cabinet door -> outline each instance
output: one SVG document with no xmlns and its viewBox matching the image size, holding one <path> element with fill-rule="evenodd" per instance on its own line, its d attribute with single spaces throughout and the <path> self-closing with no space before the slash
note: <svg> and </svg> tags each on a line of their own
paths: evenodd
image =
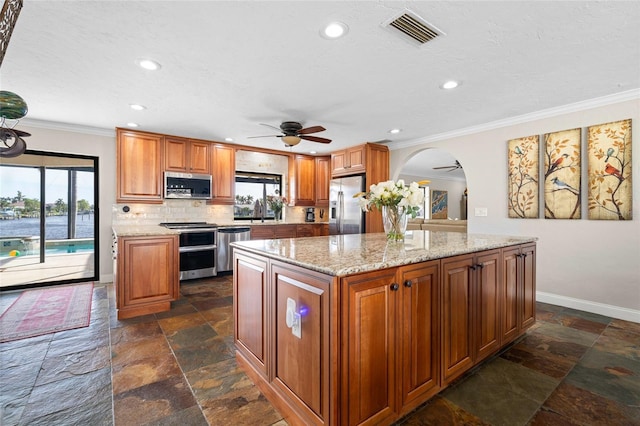
<svg viewBox="0 0 640 426">
<path fill-rule="evenodd" d="M 212 204 L 229 204 L 233 205 L 235 202 L 235 148 L 227 145 L 216 144 L 211 146 L 213 152 L 212 171 L 213 180 L 212 185 L 212 193 L 213 197 L 211 201 Z"/>
<path fill-rule="evenodd" d="M 329 204 L 329 187 L 331 176 L 331 157 L 325 156 L 327 157 L 315 157 L 315 182 L 316 188 L 315 201 L 315 205 L 319 207 L 327 207 Z"/>
<path fill-rule="evenodd" d="M 314 157 L 300 155 L 296 155 L 295 160 L 295 206 L 315 206 L 315 182 L 316 178 L 315 173 L 315 161 Z"/>
<path fill-rule="evenodd" d="M 274 234 L 275 232 L 274 238 L 295 238 L 296 236 L 296 225 L 295 225 L 289 224 L 291 225 L 278 225 L 274 226 Z"/>
<path fill-rule="evenodd" d="M 522 287 L 521 316 L 521 331 L 531 326 L 535 321 L 536 285 L 536 244 L 531 244 L 522 246 L 521 251 L 521 260 L 520 279 Z"/>
<path fill-rule="evenodd" d="M 151 203 L 162 203 L 164 143 L 162 135 L 128 131 L 123 129 L 117 129 L 117 202 L 129 202 L 133 201 Z"/>
<path fill-rule="evenodd" d="M 472 336 L 472 296 L 471 267 L 474 263 L 474 257 L 469 255 L 456 257 L 442 261 L 442 344 L 443 348 L 441 362 L 442 366 L 443 382 L 448 383 L 468 369 L 473 365 Z"/>
<path fill-rule="evenodd" d="M 176 300 L 179 296 L 178 235 L 162 237 L 123 237 L 118 240 L 117 279 L 116 283 L 118 318 L 120 319 L 169 310 L 171 301 Z"/>
<path fill-rule="evenodd" d="M 234 318 L 238 319 L 235 324 L 234 335 L 236 346 L 250 363 L 266 378 L 267 374 L 268 351 L 267 344 L 267 318 L 269 304 L 267 286 L 267 261 L 260 258 L 256 258 L 234 252 L 234 272 L 233 300 Z"/>
<path fill-rule="evenodd" d="M 189 148 L 189 165 L 188 169 L 190 173 L 211 174 L 211 163 L 210 148 L 211 144 L 206 142 L 190 141 Z"/>
<path fill-rule="evenodd" d="M 365 148 L 367 147 L 364 145 L 350 148 L 346 150 L 347 163 L 348 167 L 350 173 L 360 173 L 365 171 L 366 163 Z"/>
<path fill-rule="evenodd" d="M 395 416 L 396 406 L 396 389 L 395 364 L 396 342 L 395 332 L 396 300 L 399 294 L 395 280 L 395 269 L 391 269 L 347 277 L 342 280 L 343 299 L 347 307 L 343 312 L 342 322 L 343 348 L 343 412 L 342 424 L 347 425 L 374 424 L 383 423 L 391 417 Z"/>
<path fill-rule="evenodd" d="M 167 171 L 184 172 L 188 172 L 188 146 L 189 142 L 185 139 L 166 136 L 164 144 L 165 146 L 165 164 L 164 169 Z"/>
<path fill-rule="evenodd" d="M 435 394 L 439 388 L 438 355 L 439 279 L 439 261 L 432 261 L 400 268 L 398 275 L 398 282 L 402 289 L 402 297 L 399 313 L 399 337 L 402 343 L 398 348 L 398 357 L 401 374 L 402 386 L 402 403 L 403 411 L 411 409 L 425 401 L 429 394 Z"/>
<path fill-rule="evenodd" d="M 503 270 L 501 294 L 502 305 L 501 310 L 501 332 L 502 344 L 512 340 L 518 336 L 520 327 L 518 311 L 519 279 L 519 270 L 520 249 L 519 247 L 503 249 Z"/>
<path fill-rule="evenodd" d="M 474 287 L 475 297 L 473 315 L 473 321 L 477 328 L 474 332 L 474 347 L 475 351 L 474 362 L 478 362 L 499 349 L 500 341 L 500 290 L 499 286 L 501 274 L 500 251 L 496 250 L 481 254 L 476 257 L 473 269 L 475 273 Z"/>
<path fill-rule="evenodd" d="M 332 424 L 330 412 L 336 403 L 337 389 L 333 392 L 334 400 L 330 403 L 331 394 L 330 387 L 332 383 L 337 387 L 335 382 L 336 372 L 332 370 L 331 360 L 337 357 L 337 342 L 331 342 L 330 320 L 332 316 L 332 310 L 337 309 L 336 303 L 331 301 L 331 289 L 334 278 L 301 269 L 291 265 L 274 262 L 271 269 L 271 296 L 275 310 L 270 316 L 274 321 L 270 332 L 274 348 L 273 363 L 273 385 L 292 400 L 314 424 Z M 294 316 L 299 315 L 299 326 L 294 323 L 287 324 L 287 313 L 289 309 Z M 330 380 L 332 372 L 335 380 Z M 297 327 L 300 333 L 295 333 Z"/>
<path fill-rule="evenodd" d="M 257 226 L 251 226 L 251 239 L 254 240 L 267 239 L 271 239 L 275 238 L 275 226 L 271 225 L 259 225 Z"/>
<path fill-rule="evenodd" d="M 296 237 L 311 237 L 315 236 L 314 228 L 315 226 L 310 224 L 308 225 L 297 225 L 296 228 Z"/>
<path fill-rule="evenodd" d="M 331 154 L 331 176 L 339 176 L 343 175 L 347 173 L 348 165 L 347 160 L 346 151 L 336 151 Z"/>
</svg>

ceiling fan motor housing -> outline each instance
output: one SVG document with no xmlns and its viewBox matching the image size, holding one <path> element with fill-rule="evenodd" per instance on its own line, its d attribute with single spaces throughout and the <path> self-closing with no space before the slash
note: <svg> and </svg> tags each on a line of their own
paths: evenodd
<svg viewBox="0 0 640 426">
<path fill-rule="evenodd" d="M 287 122 L 283 122 L 280 126 L 281 130 L 286 134 L 284 135 L 297 135 L 298 131 L 302 130 L 302 126 L 300 123 L 291 121 L 285 121 Z"/>
</svg>

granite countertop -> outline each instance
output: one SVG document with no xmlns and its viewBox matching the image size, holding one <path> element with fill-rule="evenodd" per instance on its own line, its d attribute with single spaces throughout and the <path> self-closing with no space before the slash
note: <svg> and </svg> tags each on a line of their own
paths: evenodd
<svg viewBox="0 0 640 426">
<path fill-rule="evenodd" d="M 249 226 L 265 226 L 269 225 L 273 226 L 284 225 L 321 225 L 330 223 L 328 222 L 316 222 L 294 221 L 286 222 L 282 221 L 278 222 L 271 220 L 263 222 L 259 219 L 257 219 L 252 222 L 250 221 L 218 222 L 216 223 L 218 227 L 226 227 Z"/>
<path fill-rule="evenodd" d="M 116 237 L 148 236 L 152 236 L 175 235 L 180 234 L 180 230 L 171 229 L 158 225 L 115 225 L 111 227 Z"/>
<path fill-rule="evenodd" d="M 231 246 L 333 276 L 343 276 L 421 262 L 475 252 L 538 241 L 536 237 L 529 237 L 471 234 L 455 232 L 417 231 L 408 231 L 404 243 L 387 242 L 385 233 L 338 235 L 319 237 L 274 239 L 233 242 Z"/>
</svg>

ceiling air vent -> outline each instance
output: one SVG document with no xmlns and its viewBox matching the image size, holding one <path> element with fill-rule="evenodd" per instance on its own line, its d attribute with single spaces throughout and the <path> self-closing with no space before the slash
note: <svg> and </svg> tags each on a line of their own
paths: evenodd
<svg viewBox="0 0 640 426">
<path fill-rule="evenodd" d="M 424 20 L 416 14 L 408 10 L 404 10 L 400 15 L 390 20 L 383 24 L 384 27 L 391 28 L 399 31 L 411 40 L 418 43 L 420 46 L 436 38 L 444 33 Z"/>
</svg>

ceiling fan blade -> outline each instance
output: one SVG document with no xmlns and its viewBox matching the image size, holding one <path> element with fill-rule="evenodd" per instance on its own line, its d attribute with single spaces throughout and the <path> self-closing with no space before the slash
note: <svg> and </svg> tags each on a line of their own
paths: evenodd
<svg viewBox="0 0 640 426">
<path fill-rule="evenodd" d="M 331 142 L 331 141 L 332 140 L 328 139 L 314 136 L 300 135 L 298 136 L 302 139 L 320 143 L 325 143 L 327 144 Z"/>
<path fill-rule="evenodd" d="M 274 129 L 278 131 L 280 131 L 282 130 L 278 127 L 276 127 L 272 125 L 263 123 L 258 123 L 261 125 L 269 127 Z"/>
<path fill-rule="evenodd" d="M 452 170 L 458 168 L 457 166 L 443 166 L 441 167 L 436 167 L 432 168 L 435 170 L 440 169 L 450 169 Z"/>
<path fill-rule="evenodd" d="M 324 127 L 320 126 L 314 126 L 310 127 L 304 128 L 298 131 L 298 134 L 305 134 L 316 133 L 321 132 L 326 130 Z"/>
<path fill-rule="evenodd" d="M 246 138 L 256 138 L 273 137 L 281 137 L 285 135 L 280 134 L 282 135 L 268 135 L 254 136 L 250 136 Z"/>
</svg>

